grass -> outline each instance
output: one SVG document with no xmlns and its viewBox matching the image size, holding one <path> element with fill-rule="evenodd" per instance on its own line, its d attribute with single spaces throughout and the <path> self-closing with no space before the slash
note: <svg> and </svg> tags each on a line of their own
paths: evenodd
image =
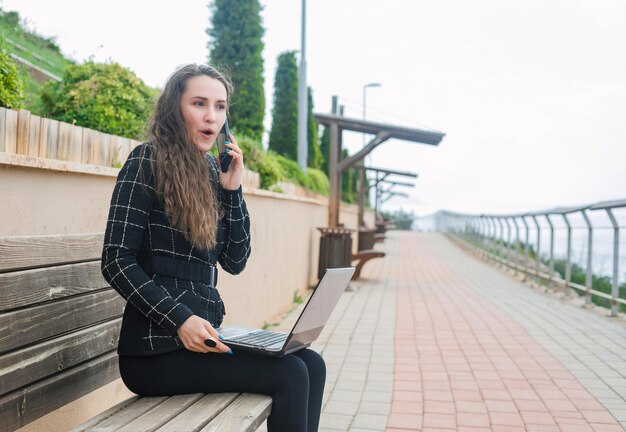
<svg viewBox="0 0 626 432">
<path fill-rule="evenodd" d="M 6 40 L 7 49 L 12 53 L 61 78 L 66 67 L 71 61 L 63 56 L 58 47 L 52 39 L 43 37 L 33 32 L 24 29 L 20 26 L 13 26 L 4 19 L 0 19 L 0 33 L 2 38 Z"/>
</svg>

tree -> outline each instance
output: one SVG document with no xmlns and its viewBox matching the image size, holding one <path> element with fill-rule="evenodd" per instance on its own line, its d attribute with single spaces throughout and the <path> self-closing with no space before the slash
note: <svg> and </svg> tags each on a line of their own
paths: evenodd
<svg viewBox="0 0 626 432">
<path fill-rule="evenodd" d="M 22 107 L 24 98 L 24 86 L 22 76 L 15 62 L 10 56 L 4 46 L 4 42 L 0 43 L 0 71 L 2 72 L 0 75 L 0 105 L 9 108 L 17 109 Z"/>
<path fill-rule="evenodd" d="M 294 50 L 280 54 L 278 58 L 274 84 L 274 96 L 272 114 L 272 125 L 269 138 L 269 149 L 292 160 L 297 160 L 298 81 L 298 72 Z"/>
<path fill-rule="evenodd" d="M 263 65 L 262 52 L 264 45 L 262 41 L 264 31 L 260 14 L 261 8 L 258 0 L 213 0 L 209 6 L 212 12 L 211 25 L 207 30 L 210 40 L 208 44 L 210 64 L 231 75 L 235 90 L 229 108 L 230 124 L 238 134 L 242 133 L 258 140 L 262 139 L 265 102 L 263 83 Z"/>
<path fill-rule="evenodd" d="M 313 103 L 312 88 L 308 86 L 308 118 L 307 122 L 308 124 L 307 139 L 308 143 L 307 162 L 307 166 L 318 169 L 322 168 L 324 161 L 324 157 L 322 154 L 319 141 L 319 126 L 313 115 Z"/>
<path fill-rule="evenodd" d="M 330 128 L 324 125 L 322 135 L 320 139 L 320 151 L 322 155 L 322 164 L 320 169 L 330 177 L 329 169 L 330 147 Z"/>
<path fill-rule="evenodd" d="M 41 96 L 46 116 L 59 120 L 108 133 L 136 139 L 143 139 L 145 126 L 158 91 L 147 86 L 132 72 L 116 63 L 96 63 L 91 61 L 80 65 L 70 65 L 66 68 L 61 82 L 50 81 L 43 87 Z"/>
</svg>

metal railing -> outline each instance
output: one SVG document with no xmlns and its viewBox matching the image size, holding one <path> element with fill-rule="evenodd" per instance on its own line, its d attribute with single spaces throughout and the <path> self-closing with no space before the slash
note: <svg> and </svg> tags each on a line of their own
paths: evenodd
<svg viewBox="0 0 626 432">
<path fill-rule="evenodd" d="M 586 305 L 592 303 L 592 295 L 608 299 L 610 303 L 610 316 L 616 316 L 620 305 L 626 305 L 626 299 L 619 297 L 620 238 L 620 228 L 614 210 L 626 208 L 626 200 L 606 201 L 583 206 L 557 208 L 549 210 L 519 214 L 503 215 L 482 214 L 478 215 L 464 214 L 447 211 L 441 211 L 425 219 L 428 229 L 450 233 L 466 245 L 489 259 L 523 273 L 525 278 L 530 276 L 554 286 L 563 287 L 569 294 L 574 290 L 584 293 Z M 599 228 L 593 224 L 591 216 L 597 212 L 604 212 L 608 217 L 613 232 L 612 239 L 612 259 L 611 294 L 593 289 L 594 230 Z M 583 219 L 586 233 L 585 285 L 572 282 L 572 245 L 573 233 L 572 217 L 577 215 Z M 555 272 L 555 225 L 559 220 L 563 223 L 567 238 L 565 253 L 565 266 L 563 279 Z M 547 266 L 541 261 L 542 247 L 542 229 L 547 231 L 549 241 L 547 257 Z M 531 241 L 530 234 L 531 230 L 536 231 L 536 238 Z M 520 236 L 520 226 L 525 233 L 524 238 Z M 529 256 L 533 248 L 534 259 Z M 547 225 L 542 227 L 541 219 Z"/>
</svg>

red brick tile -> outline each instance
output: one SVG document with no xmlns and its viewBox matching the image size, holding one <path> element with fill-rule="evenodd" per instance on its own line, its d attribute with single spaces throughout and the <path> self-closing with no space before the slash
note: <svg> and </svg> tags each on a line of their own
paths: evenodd
<svg viewBox="0 0 626 432">
<path fill-rule="evenodd" d="M 421 382 L 417 381 L 399 381 L 395 380 L 393 389 L 396 390 L 417 391 L 422 391 Z"/>
<path fill-rule="evenodd" d="M 422 401 L 422 393 L 414 391 L 394 391 L 393 394 L 393 399 L 394 401 L 398 400 L 405 401 L 413 401 L 418 402 Z"/>
<path fill-rule="evenodd" d="M 474 401 L 469 401 L 457 400 L 455 403 L 457 412 L 480 413 L 487 413 L 487 408 L 485 403 L 481 401 L 482 402 Z"/>
<path fill-rule="evenodd" d="M 510 394 L 505 390 L 501 390 L 481 389 L 481 392 L 485 400 L 489 399 L 492 400 L 512 400 L 512 398 Z"/>
<path fill-rule="evenodd" d="M 599 402 L 594 399 L 571 399 L 571 401 L 575 406 L 579 410 L 603 410 L 605 409 Z"/>
<path fill-rule="evenodd" d="M 456 428 L 456 419 L 455 415 L 431 413 L 433 414 L 425 413 L 424 416 L 424 427 L 441 428 Z"/>
<path fill-rule="evenodd" d="M 528 424 L 530 425 L 526 425 L 526 431 L 529 432 L 562 432 L 557 425 L 548 425 Z"/>
<path fill-rule="evenodd" d="M 424 400 L 447 401 L 454 401 L 453 395 L 450 391 L 430 390 L 425 390 L 424 393 Z"/>
<path fill-rule="evenodd" d="M 556 418 L 557 417 L 564 419 L 578 419 L 582 420 L 583 418 L 582 414 L 578 411 L 561 411 L 551 410 L 551 414 Z"/>
<path fill-rule="evenodd" d="M 478 379 L 477 382 L 481 390 L 506 390 L 507 387 L 505 385 L 501 380 L 497 379 Z"/>
<path fill-rule="evenodd" d="M 457 413 L 456 412 L 455 405 L 453 402 L 430 400 L 426 400 L 424 403 L 424 412 L 427 413 L 453 414 Z"/>
<path fill-rule="evenodd" d="M 522 418 L 517 412 L 513 413 L 490 412 L 489 414 L 492 425 L 513 426 L 520 427 L 524 426 Z"/>
<path fill-rule="evenodd" d="M 429 427 L 425 427 L 420 431 L 423 432 L 457 432 L 456 428 L 442 428 L 436 427 L 438 428 Z"/>
<path fill-rule="evenodd" d="M 530 411 L 521 411 L 520 413 L 524 422 L 527 426 L 530 425 L 556 425 L 554 419 L 551 414 L 542 412 Z"/>
<path fill-rule="evenodd" d="M 398 413 L 393 412 L 389 415 L 387 426 L 391 428 L 410 429 L 414 429 L 419 430 L 422 426 L 423 419 L 422 416 L 414 414 Z"/>
<path fill-rule="evenodd" d="M 422 383 L 423 389 L 426 390 L 446 390 L 446 391 L 450 389 L 450 385 L 448 381 L 431 380 L 424 379 Z"/>
<path fill-rule="evenodd" d="M 517 400 L 521 399 L 522 400 L 538 400 L 540 399 L 536 392 L 535 391 L 531 389 L 527 389 L 509 388 L 509 392 L 513 398 L 513 399 Z"/>
<path fill-rule="evenodd" d="M 543 402 L 550 411 L 576 411 L 576 407 L 568 400 L 561 399 L 561 400 L 544 399 Z"/>
<path fill-rule="evenodd" d="M 492 400 L 486 400 L 485 403 L 489 412 L 512 413 L 518 413 L 518 408 L 512 401 Z"/>
<path fill-rule="evenodd" d="M 562 432 L 594 432 L 593 428 L 587 423 L 574 424 L 570 423 L 560 423 L 557 419 L 557 424 Z"/>
<path fill-rule="evenodd" d="M 493 425 L 491 429 L 492 431 L 493 432 L 526 432 L 526 428 L 524 427 L 509 426 L 503 425 Z"/>
<path fill-rule="evenodd" d="M 489 428 L 466 426 L 460 426 L 457 428 L 457 432 L 491 432 L 491 429 Z"/>
<path fill-rule="evenodd" d="M 392 412 L 412 414 L 423 414 L 423 403 L 419 402 L 412 401 L 408 401 L 394 400 L 391 406 L 391 410 Z"/>
<path fill-rule="evenodd" d="M 454 400 L 477 401 L 482 401 L 483 397 L 480 391 L 472 390 L 453 390 Z"/>
<path fill-rule="evenodd" d="M 624 430 L 621 426 L 617 425 L 591 423 L 590 426 L 593 428 L 594 432 L 623 432 Z"/>
<path fill-rule="evenodd" d="M 490 426 L 490 422 L 488 414 L 474 413 L 457 413 L 457 422 L 458 426 L 488 427 Z"/>
<path fill-rule="evenodd" d="M 515 400 L 515 404 L 521 412 L 522 411 L 547 412 L 548 410 L 546 406 L 541 401 L 527 400 Z"/>
<path fill-rule="evenodd" d="M 591 423 L 597 423 L 616 424 L 616 420 L 608 411 L 604 410 L 581 410 L 582 415 L 586 419 Z"/>
</svg>

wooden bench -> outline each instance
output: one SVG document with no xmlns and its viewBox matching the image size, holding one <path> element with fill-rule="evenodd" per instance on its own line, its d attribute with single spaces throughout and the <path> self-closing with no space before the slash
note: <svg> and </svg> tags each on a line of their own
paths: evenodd
<svg viewBox="0 0 626 432">
<path fill-rule="evenodd" d="M 116 349 L 125 301 L 107 283 L 101 275 L 100 260 L 103 234 L 82 234 L 78 235 L 23 237 L 0 237 L 0 431 L 13 431 L 119 378 Z M 235 394 L 201 394 L 154 398 L 134 397 L 116 405 L 75 430 L 138 430 L 140 424 L 142 430 L 188 430 L 253 431 L 266 420 L 271 410 L 271 398 L 265 395 Z"/>
<path fill-rule="evenodd" d="M 360 227 L 358 231 L 358 252 L 352 255 L 352 261 L 355 261 L 355 272 L 353 276 L 353 279 L 359 278 L 363 266 L 370 260 L 376 258 L 381 258 L 385 256 L 384 252 L 375 250 L 374 245 L 377 241 L 377 237 L 378 235 L 375 228 Z"/>
<path fill-rule="evenodd" d="M 352 255 L 352 260 L 356 261 L 355 266 L 355 271 L 352 278 L 353 280 L 359 278 L 362 268 L 366 262 L 370 260 L 370 259 L 379 258 L 385 257 L 385 252 L 375 250 L 371 250 L 364 250 Z"/>
</svg>

